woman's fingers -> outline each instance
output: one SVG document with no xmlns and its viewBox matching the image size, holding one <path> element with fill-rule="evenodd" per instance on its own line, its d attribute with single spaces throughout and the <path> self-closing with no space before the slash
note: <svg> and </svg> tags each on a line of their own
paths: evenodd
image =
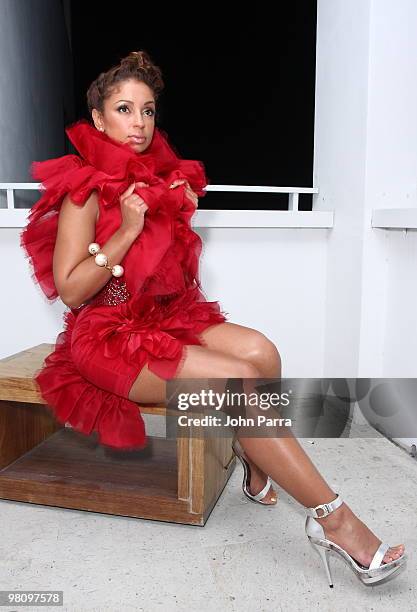
<svg viewBox="0 0 417 612">
<path fill-rule="evenodd" d="M 126 191 L 121 194 L 120 198 L 125 198 L 131 195 L 133 192 L 135 188 L 135 184 L 133 181 L 133 183 L 129 185 Z"/>
<path fill-rule="evenodd" d="M 172 189 L 182 184 L 186 185 L 185 189 L 185 193 L 188 198 L 192 201 L 195 206 L 197 206 L 198 202 L 198 197 L 196 193 L 192 190 L 187 180 L 183 179 L 177 179 L 170 185 L 170 189 Z"/>
<path fill-rule="evenodd" d="M 185 189 L 186 194 L 191 200 L 196 207 L 198 203 L 198 197 L 196 193 L 189 187 L 186 187 L 186 191 Z"/>
<path fill-rule="evenodd" d="M 188 185 L 188 182 L 184 179 L 177 179 L 171 184 L 169 188 L 171 189 L 176 187 L 182 184 L 187 183 Z"/>
</svg>

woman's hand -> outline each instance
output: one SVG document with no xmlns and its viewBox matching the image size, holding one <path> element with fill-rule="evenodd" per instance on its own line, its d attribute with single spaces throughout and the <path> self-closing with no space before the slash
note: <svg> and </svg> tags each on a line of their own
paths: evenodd
<svg viewBox="0 0 417 612">
<path fill-rule="evenodd" d="M 180 185 L 185 183 L 186 185 L 185 191 L 185 195 L 192 201 L 196 209 L 198 205 L 198 195 L 193 191 L 189 185 L 188 181 L 184 179 L 177 179 L 170 185 L 170 189 L 174 188 Z"/>
<path fill-rule="evenodd" d="M 135 238 L 143 231 L 145 213 L 148 209 L 148 207 L 144 200 L 137 194 L 133 193 L 136 187 L 140 188 L 149 186 L 143 182 L 133 182 L 123 194 L 119 197 L 122 218 L 121 229 L 133 234 Z"/>
</svg>

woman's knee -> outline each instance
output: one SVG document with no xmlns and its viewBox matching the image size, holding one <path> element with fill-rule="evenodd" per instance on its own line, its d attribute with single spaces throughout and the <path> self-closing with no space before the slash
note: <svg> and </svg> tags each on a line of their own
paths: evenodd
<svg viewBox="0 0 417 612">
<path fill-rule="evenodd" d="M 249 377 L 254 378 L 261 376 L 259 368 L 248 360 L 244 359 L 215 350 L 200 346 L 191 345 L 187 347 L 187 354 L 182 368 L 174 378 L 242 378 Z"/>
<path fill-rule="evenodd" d="M 262 376 L 261 372 L 257 366 L 251 362 L 246 360 L 237 360 L 232 369 L 233 370 L 229 377 L 234 378 L 259 378 Z"/>
<path fill-rule="evenodd" d="M 281 373 L 281 356 L 275 344 L 260 331 L 254 330 L 254 332 L 251 336 L 251 340 L 247 347 L 245 358 L 259 365 L 257 367 L 262 371 L 266 368 L 279 370 L 279 377 Z"/>
</svg>

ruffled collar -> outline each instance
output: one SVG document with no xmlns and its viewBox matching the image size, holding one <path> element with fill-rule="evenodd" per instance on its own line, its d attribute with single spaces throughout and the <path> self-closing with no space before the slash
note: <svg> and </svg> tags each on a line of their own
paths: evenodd
<svg viewBox="0 0 417 612">
<path fill-rule="evenodd" d="M 152 141 L 145 153 L 137 153 L 127 143 L 123 144 L 111 138 L 106 134 L 97 130 L 87 120 L 81 119 L 65 129 L 70 140 L 81 156 L 88 164 L 103 172 L 116 178 L 124 178 L 128 169 L 137 170 L 140 174 L 162 176 L 178 169 L 183 161 L 176 154 L 169 143 L 166 133 L 155 127 Z"/>
</svg>

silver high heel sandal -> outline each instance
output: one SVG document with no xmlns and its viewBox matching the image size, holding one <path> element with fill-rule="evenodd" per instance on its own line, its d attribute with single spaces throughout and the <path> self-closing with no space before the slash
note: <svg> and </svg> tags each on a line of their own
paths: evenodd
<svg viewBox="0 0 417 612">
<path fill-rule="evenodd" d="M 272 486 L 271 478 L 268 475 L 266 484 L 262 490 L 256 495 L 252 495 L 249 490 L 251 474 L 250 467 L 245 457 L 244 451 L 237 440 L 234 440 L 231 448 L 242 464 L 244 471 L 244 476 L 242 486 L 243 493 L 252 501 L 260 504 L 264 506 L 272 506 L 276 505 L 277 501 L 268 504 L 262 501 L 266 496 Z M 276 496 L 277 497 L 276 491 L 274 491 Z"/>
<path fill-rule="evenodd" d="M 341 547 L 326 538 L 322 525 L 317 521 L 313 519 L 318 518 L 323 518 L 338 508 L 344 502 L 339 495 L 332 502 L 320 505 L 314 508 L 306 508 L 307 516 L 305 528 L 307 536 L 310 542 L 322 559 L 330 587 L 333 588 L 333 582 L 330 570 L 329 561 L 329 552 L 333 551 L 340 555 L 342 559 L 346 562 L 363 584 L 376 584 L 384 581 L 398 571 L 402 565 L 404 565 L 407 557 L 405 553 L 398 558 L 388 563 L 381 564 L 385 554 L 389 548 L 389 544 L 381 543 L 373 558 L 369 567 L 365 567 L 353 558 Z M 321 510 L 320 515 L 317 510 Z"/>
</svg>

